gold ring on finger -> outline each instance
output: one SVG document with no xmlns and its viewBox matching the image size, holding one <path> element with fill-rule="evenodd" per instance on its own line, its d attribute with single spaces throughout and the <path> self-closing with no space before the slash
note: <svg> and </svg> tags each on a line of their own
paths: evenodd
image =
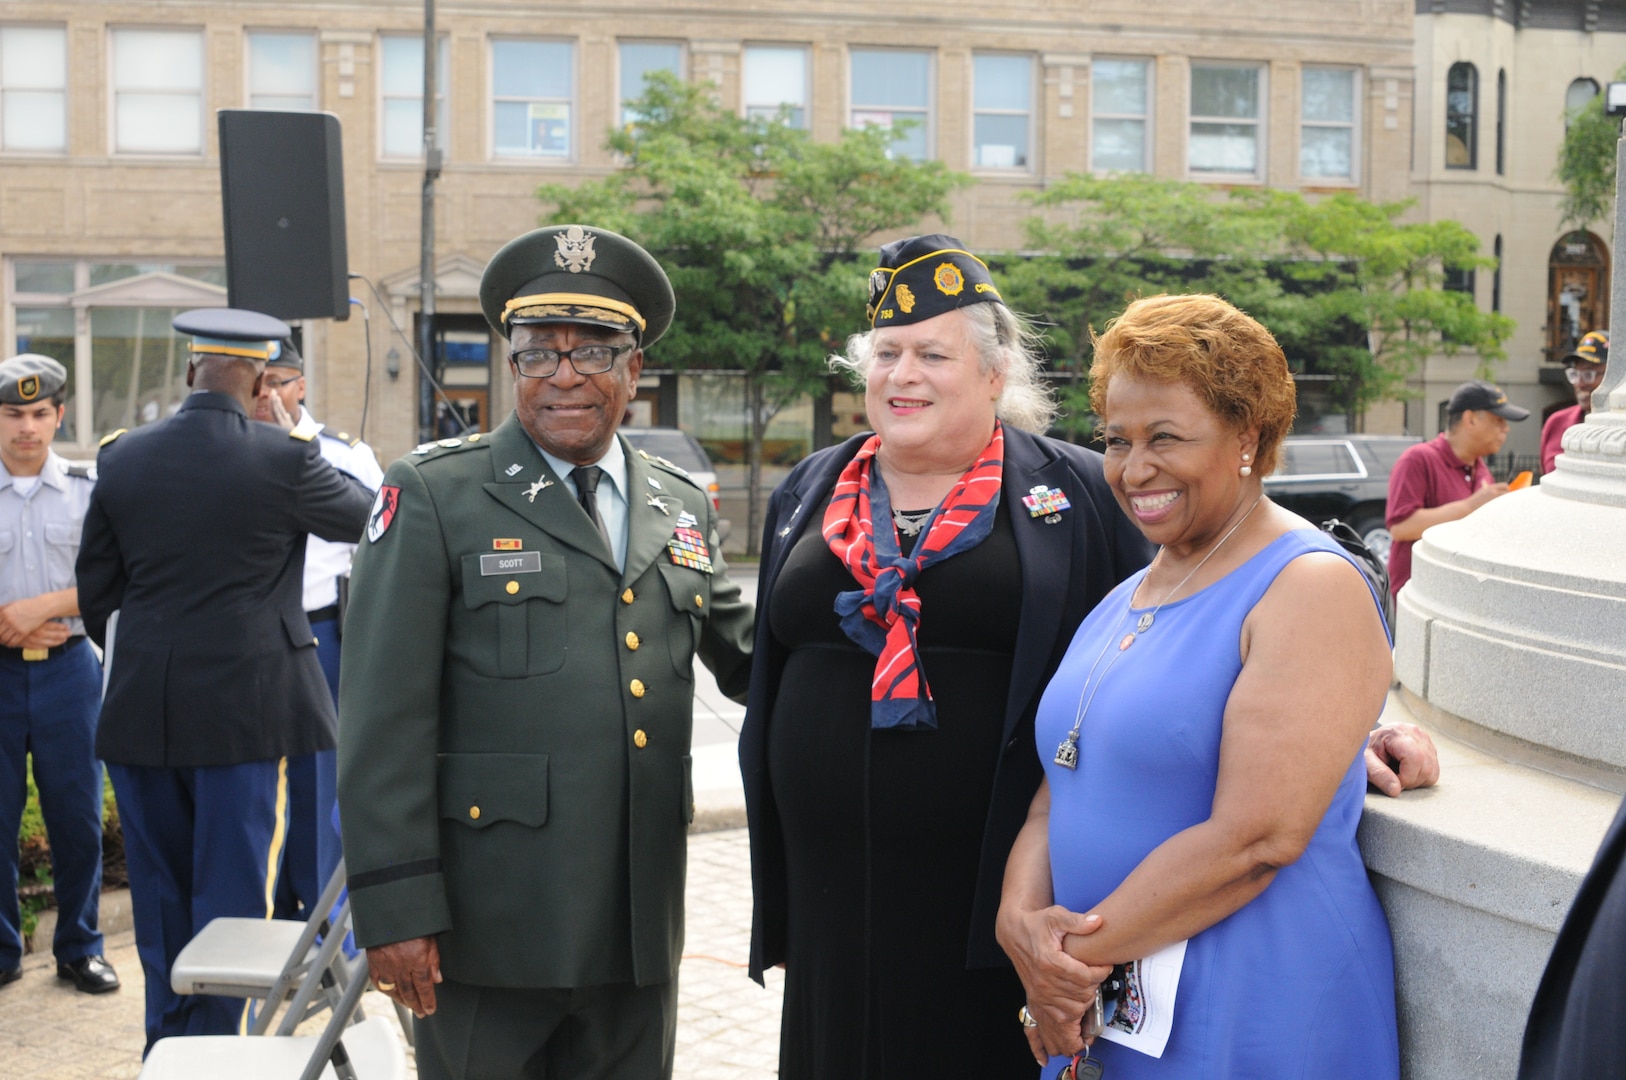
<svg viewBox="0 0 1626 1080">
<path fill-rule="evenodd" d="M 396 990 L 396 983 L 380 981 L 376 983 L 379 990 L 387 993 Z"/>
</svg>

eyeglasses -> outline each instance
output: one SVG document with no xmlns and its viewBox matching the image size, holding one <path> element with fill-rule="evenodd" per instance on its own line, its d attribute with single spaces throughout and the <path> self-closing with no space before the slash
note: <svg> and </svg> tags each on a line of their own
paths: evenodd
<svg viewBox="0 0 1626 1080">
<path fill-rule="evenodd" d="M 298 381 L 303 376 L 295 376 L 295 377 L 284 379 L 262 378 L 262 388 L 268 390 L 275 391 Z"/>
<path fill-rule="evenodd" d="M 568 360 L 578 375 L 592 375 L 610 371 L 619 357 L 636 347 L 629 344 L 617 345 L 587 344 L 563 352 L 550 349 L 533 349 L 510 353 L 510 359 L 524 376 L 534 378 L 546 378 L 556 374 L 562 360 Z"/>
<path fill-rule="evenodd" d="M 1600 383 L 1604 374 L 1603 370 L 1582 369 L 1577 366 L 1570 366 L 1565 368 L 1565 378 L 1572 385 L 1595 385 Z"/>
</svg>

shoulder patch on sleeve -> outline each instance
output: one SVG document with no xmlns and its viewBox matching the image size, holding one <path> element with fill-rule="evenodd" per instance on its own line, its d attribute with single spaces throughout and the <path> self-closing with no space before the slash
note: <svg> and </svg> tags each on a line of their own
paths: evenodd
<svg viewBox="0 0 1626 1080">
<path fill-rule="evenodd" d="M 120 428 L 103 437 L 98 443 L 98 447 L 106 447 L 128 431 L 126 428 Z"/>
<path fill-rule="evenodd" d="M 310 432 L 301 432 L 297 427 L 290 430 L 289 434 L 291 438 L 304 442 L 311 442 L 315 436 Z"/>
</svg>

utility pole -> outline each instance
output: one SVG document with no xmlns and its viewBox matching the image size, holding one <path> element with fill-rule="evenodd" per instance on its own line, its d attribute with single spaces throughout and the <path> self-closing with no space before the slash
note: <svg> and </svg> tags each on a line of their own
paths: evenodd
<svg viewBox="0 0 1626 1080">
<path fill-rule="evenodd" d="M 437 81 L 437 45 L 435 27 L 434 0 L 424 0 L 424 25 L 423 138 L 425 166 L 422 187 L 420 256 L 420 297 L 419 354 L 421 363 L 432 372 L 434 355 L 435 275 L 435 185 L 441 170 L 441 152 L 438 146 L 436 85 Z M 435 426 L 432 391 L 428 383 L 419 398 L 432 434 Z"/>
</svg>

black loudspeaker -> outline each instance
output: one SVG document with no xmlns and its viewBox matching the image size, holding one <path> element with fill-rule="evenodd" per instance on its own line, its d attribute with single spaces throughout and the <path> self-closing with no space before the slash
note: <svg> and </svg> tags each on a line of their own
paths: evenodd
<svg viewBox="0 0 1626 1080">
<path fill-rule="evenodd" d="M 218 111 L 228 304 L 286 319 L 322 318 L 347 319 L 350 310 L 340 122 L 328 113 L 222 109 Z"/>
</svg>

